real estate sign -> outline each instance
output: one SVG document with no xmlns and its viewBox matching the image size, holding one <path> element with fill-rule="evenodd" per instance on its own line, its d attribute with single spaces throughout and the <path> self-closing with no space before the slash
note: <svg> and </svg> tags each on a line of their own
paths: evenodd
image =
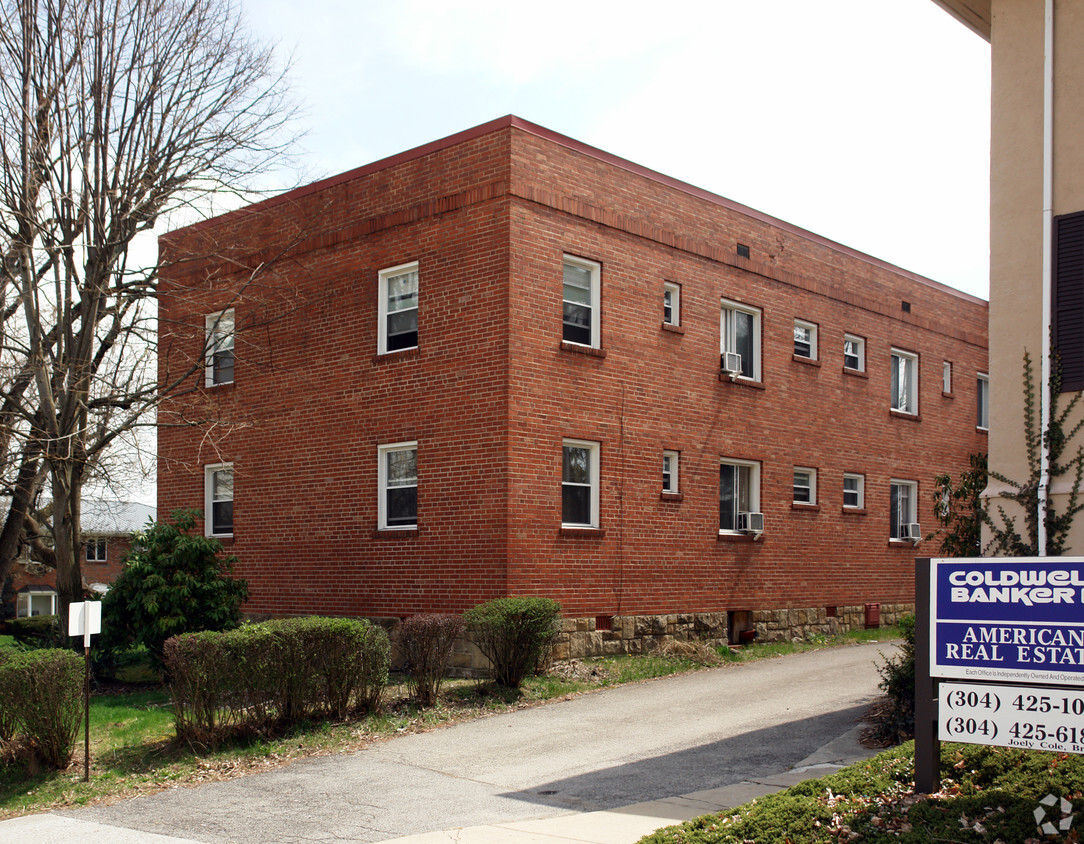
<svg viewBox="0 0 1084 844">
<path fill-rule="evenodd" d="M 1065 557 L 1059 558 L 968 558 L 931 560 L 930 599 L 930 674 L 935 677 L 998 682 L 1025 682 L 1067 686 L 1084 686 L 1084 558 Z"/>
</svg>

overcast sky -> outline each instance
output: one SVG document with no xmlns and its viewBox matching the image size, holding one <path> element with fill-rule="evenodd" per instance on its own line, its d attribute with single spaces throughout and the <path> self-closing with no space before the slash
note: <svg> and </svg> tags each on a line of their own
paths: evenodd
<svg viewBox="0 0 1084 844">
<path fill-rule="evenodd" d="M 667 2 L 567 0 L 243 0 L 255 33 L 293 54 L 294 91 L 303 108 L 301 165 L 306 181 L 351 169 L 510 113 L 971 293 L 988 296 L 989 45 L 927 0 L 674 0 Z"/>
</svg>

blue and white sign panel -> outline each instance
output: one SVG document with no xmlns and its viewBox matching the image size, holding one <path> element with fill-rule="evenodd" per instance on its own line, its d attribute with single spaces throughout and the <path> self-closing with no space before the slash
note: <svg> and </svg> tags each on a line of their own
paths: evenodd
<svg viewBox="0 0 1084 844">
<path fill-rule="evenodd" d="M 1054 558 L 964 558 L 931 560 L 931 676 L 990 681 L 1024 681 L 1043 684 L 1084 686 L 1084 557 Z"/>
</svg>

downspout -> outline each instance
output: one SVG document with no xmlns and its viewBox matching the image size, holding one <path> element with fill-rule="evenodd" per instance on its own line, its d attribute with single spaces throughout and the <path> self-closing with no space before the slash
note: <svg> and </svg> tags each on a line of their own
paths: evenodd
<svg viewBox="0 0 1084 844">
<path fill-rule="evenodd" d="M 1051 362 L 1050 336 L 1051 332 L 1053 181 L 1054 150 L 1053 145 L 1054 21 L 1054 0 L 1045 0 L 1044 45 L 1043 154 L 1042 271 L 1042 314 L 1040 412 L 1041 437 L 1040 450 L 1040 473 L 1037 494 L 1038 502 L 1037 551 L 1039 556 L 1046 556 L 1047 532 L 1045 521 L 1050 484 L 1049 446 L 1047 435 L 1050 419 L 1051 396 L 1050 391 Z"/>
</svg>

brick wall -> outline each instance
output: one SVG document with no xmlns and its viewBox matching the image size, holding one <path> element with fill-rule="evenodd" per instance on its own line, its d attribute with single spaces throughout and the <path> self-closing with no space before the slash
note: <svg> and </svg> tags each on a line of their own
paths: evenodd
<svg viewBox="0 0 1084 844">
<path fill-rule="evenodd" d="M 163 282 L 161 381 L 184 385 L 159 416 L 159 512 L 203 505 L 204 465 L 229 460 L 235 469 L 234 536 L 228 543 L 252 589 L 246 609 L 255 614 L 405 615 L 423 611 L 459 611 L 497 594 L 535 594 L 558 598 L 571 618 L 770 612 L 913 602 L 913 559 L 934 547 L 889 542 L 889 479 L 917 481 L 920 523 L 930 531 L 933 476 L 965 468 L 968 453 L 985 449 L 985 435 L 975 429 L 975 373 L 986 371 L 986 304 L 780 222 L 511 118 L 172 235 L 162 245 L 175 263 Z M 561 345 L 561 259 L 565 252 L 601 263 L 601 354 L 580 354 Z M 378 271 L 408 261 L 419 261 L 419 349 L 376 356 Z M 377 531 L 377 446 L 418 441 L 418 530 L 394 533 Z M 600 530 L 561 530 L 561 441 L 566 437 L 601 443 Z M 719 460 L 728 457 L 758 462 L 766 531 L 759 541 L 719 533 Z M 755 386 L 719 378 L 720 300 L 735 300 L 761 309 L 762 377 Z M 236 383 L 205 389 L 200 358 L 205 314 L 233 306 L 238 321 Z M 911 418 L 889 412 L 889 355 L 894 346 L 919 355 L 919 415 Z M 817 324 L 820 353 L 815 364 L 793 358 L 793 320 Z M 814 508 L 792 505 L 793 467 L 816 468 L 820 495 Z M 680 498 L 664 500 L 660 494 L 662 449 L 680 450 Z M 662 285 L 681 284 L 681 331 L 662 329 Z M 843 372 L 843 333 L 866 338 L 866 372 Z M 865 509 L 842 510 L 842 473 L 865 475 Z M 953 363 L 956 390 L 942 396 L 941 366 Z"/>
</svg>

